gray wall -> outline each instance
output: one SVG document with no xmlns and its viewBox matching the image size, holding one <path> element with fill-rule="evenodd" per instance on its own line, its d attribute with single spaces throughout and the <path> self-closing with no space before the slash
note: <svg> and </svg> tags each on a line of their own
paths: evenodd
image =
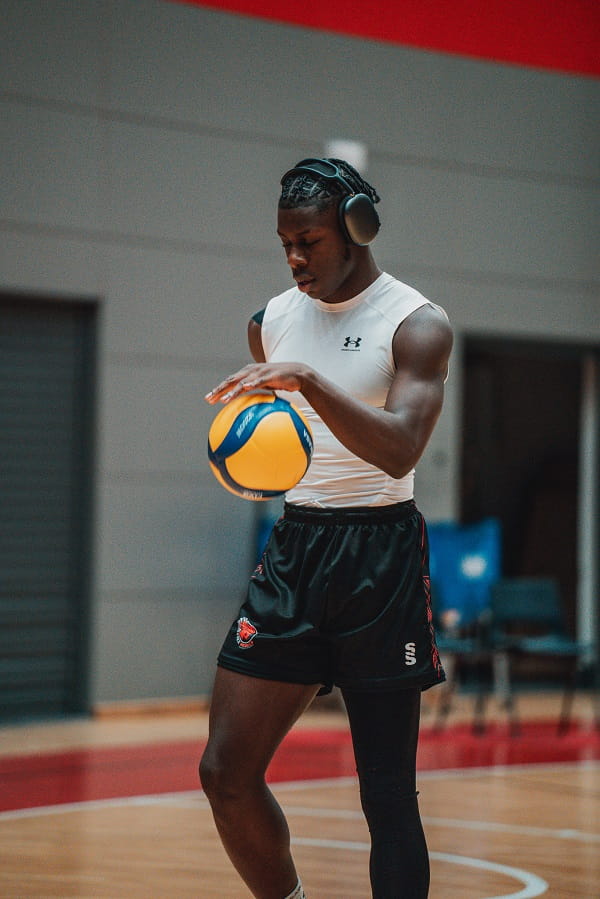
<svg viewBox="0 0 600 899">
<path fill-rule="evenodd" d="M 598 81 L 468 60 L 274 24 L 158 0 L 3 0 L 0 36 L 0 287 L 101 301 L 93 648 L 93 701 L 209 692 L 215 652 L 241 594 L 252 557 L 252 532 L 257 506 L 231 497 L 215 483 L 205 461 L 206 434 L 213 412 L 201 399 L 209 387 L 247 357 L 244 326 L 249 315 L 290 283 L 274 230 L 278 176 L 302 155 L 322 154 L 327 139 L 363 140 L 370 150 L 368 176 L 381 192 L 383 229 L 375 248 L 380 265 L 445 306 L 456 328 L 457 344 L 443 417 L 417 474 L 417 500 L 431 519 L 456 516 L 460 429 L 461 337 L 470 333 L 600 341 L 597 129 L 600 93 Z"/>
</svg>

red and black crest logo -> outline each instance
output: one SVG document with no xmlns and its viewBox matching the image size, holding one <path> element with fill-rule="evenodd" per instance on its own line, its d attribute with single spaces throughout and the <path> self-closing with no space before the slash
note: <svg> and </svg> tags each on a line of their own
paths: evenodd
<svg viewBox="0 0 600 899">
<path fill-rule="evenodd" d="M 237 633 L 237 642 L 240 648 L 249 648 L 253 646 L 253 639 L 258 633 L 257 628 L 245 617 L 243 617 L 238 620 Z"/>
</svg>

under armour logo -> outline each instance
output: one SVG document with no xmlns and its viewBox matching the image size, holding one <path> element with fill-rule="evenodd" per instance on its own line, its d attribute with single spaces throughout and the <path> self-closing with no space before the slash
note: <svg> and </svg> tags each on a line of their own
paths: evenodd
<svg viewBox="0 0 600 899">
<path fill-rule="evenodd" d="M 351 351 L 355 351 L 360 349 L 361 337 L 353 338 L 348 336 L 345 339 L 343 348 Z"/>
</svg>

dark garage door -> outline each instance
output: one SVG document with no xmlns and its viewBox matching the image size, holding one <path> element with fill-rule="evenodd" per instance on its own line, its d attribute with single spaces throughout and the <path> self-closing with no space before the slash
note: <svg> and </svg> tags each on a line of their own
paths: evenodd
<svg viewBox="0 0 600 899">
<path fill-rule="evenodd" d="M 0 294 L 0 720 L 57 716 L 87 710 L 87 675 L 88 589 L 92 460 L 94 355 L 96 307 L 93 303 L 39 301 Z"/>
</svg>

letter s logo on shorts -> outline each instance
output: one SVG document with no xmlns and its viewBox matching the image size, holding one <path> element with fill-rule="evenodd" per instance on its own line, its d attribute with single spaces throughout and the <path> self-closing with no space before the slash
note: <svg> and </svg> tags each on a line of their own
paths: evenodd
<svg viewBox="0 0 600 899">
<path fill-rule="evenodd" d="M 409 642 L 405 644 L 405 665 L 410 666 L 416 664 L 416 644 L 413 642 Z"/>
<path fill-rule="evenodd" d="M 243 617 L 238 620 L 237 627 L 237 634 L 236 636 L 238 645 L 243 649 L 253 647 L 253 639 L 258 633 L 257 628 L 245 617 Z"/>
</svg>

